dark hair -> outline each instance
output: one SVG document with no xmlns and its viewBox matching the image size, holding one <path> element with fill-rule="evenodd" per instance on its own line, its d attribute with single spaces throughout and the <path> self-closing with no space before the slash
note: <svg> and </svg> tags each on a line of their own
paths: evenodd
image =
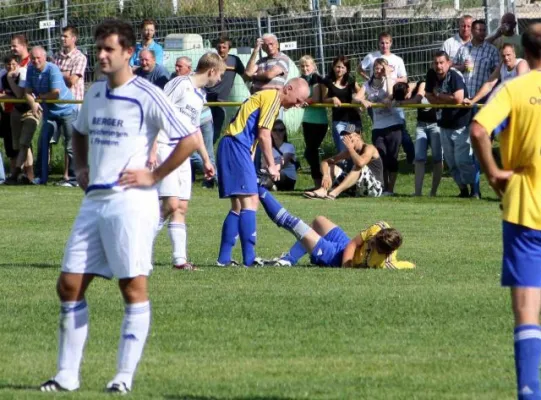
<svg viewBox="0 0 541 400">
<path fill-rule="evenodd" d="M 12 36 L 11 40 L 16 40 L 21 44 L 27 46 L 28 44 L 28 42 L 26 36 L 23 34 L 16 34 Z"/>
<path fill-rule="evenodd" d="M 399 231 L 393 228 L 386 228 L 381 230 L 374 236 L 375 243 L 379 251 L 387 255 L 389 255 L 400 247 L 402 243 L 402 237 Z"/>
<path fill-rule="evenodd" d="M 123 49 L 127 49 L 135 46 L 136 40 L 135 35 L 133 29 L 131 25 L 121 20 L 115 19 L 109 19 L 104 21 L 95 28 L 94 35 L 94 40 L 102 40 L 112 35 L 118 35 L 118 41 Z"/>
<path fill-rule="evenodd" d="M 378 42 L 383 38 L 388 38 L 392 40 L 392 36 L 389 32 L 385 31 L 383 32 L 381 32 L 378 37 Z"/>
<path fill-rule="evenodd" d="M 156 24 L 154 20 L 152 19 L 144 19 L 141 24 L 140 28 L 143 29 L 145 26 L 150 25 L 154 25 L 152 26 L 156 27 Z"/>
<path fill-rule="evenodd" d="M 525 52 L 526 53 L 536 60 L 541 60 L 541 24 L 535 23 L 536 24 L 529 25 L 523 33 L 522 35 L 521 42 Z"/>
<path fill-rule="evenodd" d="M 441 50 L 434 52 L 433 60 L 434 59 L 441 57 L 445 57 L 448 62 L 450 60 L 449 56 L 445 51 Z"/>
<path fill-rule="evenodd" d="M 350 82 L 350 70 L 351 72 L 350 62 L 346 57 L 341 55 L 334 58 L 329 76 L 330 80 L 333 82 L 337 79 L 334 71 L 334 67 L 337 63 L 342 62 L 346 68 L 346 72 L 342 78 L 340 82 L 340 84 L 345 86 L 349 84 Z"/>
<path fill-rule="evenodd" d="M 217 40 L 215 46 L 219 45 L 217 44 L 222 44 L 227 43 L 230 48 L 232 44 L 232 43 L 231 39 L 227 36 L 223 35 L 224 36 L 220 36 Z"/>
<path fill-rule="evenodd" d="M 71 25 L 68 25 L 63 28 L 62 29 L 62 33 L 67 32 L 69 31 L 73 36 L 77 37 L 79 36 L 78 31 L 78 30 L 75 26 Z"/>
<path fill-rule="evenodd" d="M 481 24 L 486 26 L 486 22 L 484 20 L 480 19 L 476 20 L 472 23 L 472 31 L 476 26 Z"/>
<path fill-rule="evenodd" d="M 393 87 L 393 99 L 397 101 L 401 101 L 405 100 L 407 94 L 409 89 L 409 85 L 407 83 L 403 82 L 397 82 Z"/>
<path fill-rule="evenodd" d="M 273 125 L 273 127 L 271 131 L 274 130 L 274 126 L 277 124 L 279 124 L 283 125 L 284 129 L 284 142 L 286 143 L 288 142 L 287 129 L 287 128 L 284 122 L 280 119 L 276 119 Z M 272 139 L 272 143 L 274 147 L 274 139 Z"/>
<path fill-rule="evenodd" d="M 19 63 L 19 60 L 17 56 L 11 53 L 7 53 L 9 54 L 4 55 L 3 60 L 4 64 L 7 64 L 14 60 L 18 62 L 16 63 Z"/>
</svg>

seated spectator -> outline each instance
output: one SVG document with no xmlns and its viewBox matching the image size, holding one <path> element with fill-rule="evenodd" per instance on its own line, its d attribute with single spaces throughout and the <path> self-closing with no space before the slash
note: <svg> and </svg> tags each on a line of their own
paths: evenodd
<svg viewBox="0 0 541 400">
<path fill-rule="evenodd" d="M 161 65 L 157 64 L 155 55 L 153 50 L 145 50 L 140 51 L 139 58 L 140 66 L 135 72 L 135 74 L 149 81 L 155 85 L 163 89 L 165 85 L 169 80 L 169 73 L 166 68 Z"/>
<path fill-rule="evenodd" d="M 340 133 L 346 149 L 335 156 L 322 161 L 321 170 L 323 177 L 321 187 L 314 191 L 308 191 L 303 194 L 308 199 L 328 199 L 333 200 L 346 190 L 353 196 L 380 197 L 383 191 L 383 164 L 380 156 L 375 146 L 365 143 L 362 134 L 357 131 L 355 125 L 350 124 Z"/>
<path fill-rule="evenodd" d="M 153 50 L 156 62 L 159 65 L 163 65 L 163 47 L 155 42 L 154 38 L 156 29 L 156 25 L 154 21 L 150 19 L 145 19 L 141 25 L 141 34 L 142 38 L 141 42 L 136 44 L 135 51 L 130 60 L 130 66 L 134 67 L 140 66 L 140 52 L 144 50 Z"/>
<path fill-rule="evenodd" d="M 510 44 L 504 44 L 501 52 L 502 62 L 501 67 L 494 71 L 472 99 L 465 98 L 463 102 L 465 104 L 476 104 L 487 96 L 499 82 L 504 82 L 515 77 L 523 74 L 529 72 L 529 66 L 525 59 L 517 58 L 516 55 L 514 45 Z"/>
<path fill-rule="evenodd" d="M 437 124 L 437 114 L 435 108 L 419 109 L 417 111 L 417 119 L 415 149 L 415 189 L 414 196 L 422 196 L 423 183 L 424 179 L 428 148 L 430 146 L 432 154 L 433 170 L 431 191 L 429 196 L 436 196 L 441 179 L 443 166 L 443 151 L 441 141 L 440 129 Z M 411 83 L 411 94 L 409 99 L 399 98 L 396 97 L 397 90 L 395 90 L 395 104 L 398 106 L 405 104 L 416 104 L 423 103 L 427 105 L 428 101 L 425 97 L 426 80 L 438 80 L 434 69 L 429 69 L 427 73 L 426 79 Z M 394 86 L 402 85 L 400 83 Z"/>
<path fill-rule="evenodd" d="M 276 165 L 280 165 L 280 180 L 275 182 L 268 178 L 264 179 L 261 184 L 271 190 L 286 191 L 294 190 L 297 178 L 297 172 L 296 151 L 294 145 L 288 142 L 286 126 L 282 120 L 277 119 L 274 124 L 271 132 L 273 151 L 273 157 Z M 264 158 L 262 160 L 262 168 L 266 168 L 266 164 Z"/>
<path fill-rule="evenodd" d="M 397 176 L 398 168 L 398 157 L 399 149 L 402 139 L 402 129 L 404 121 L 399 110 L 391 106 L 394 82 L 391 71 L 386 60 L 382 58 L 378 58 L 374 63 L 374 71 L 372 77 L 368 81 L 364 83 L 359 94 L 359 99 L 365 108 L 371 108 L 374 103 L 385 103 L 389 107 L 379 108 L 373 108 L 372 142 L 378 150 L 383 162 L 384 169 L 383 173 L 384 187 L 383 196 L 394 196 L 394 188 Z"/>
<path fill-rule="evenodd" d="M 362 131 L 362 123 L 358 109 L 341 107 L 342 103 L 353 103 L 361 89 L 359 85 L 351 75 L 350 61 L 344 56 L 338 56 L 333 60 L 332 69 L 329 75 L 325 80 L 325 85 L 322 92 L 323 102 L 333 104 L 332 113 L 332 135 L 336 150 L 339 152 L 346 150 L 342 141 L 340 135 L 347 125 L 352 124 L 356 125 L 358 131 Z"/>
</svg>

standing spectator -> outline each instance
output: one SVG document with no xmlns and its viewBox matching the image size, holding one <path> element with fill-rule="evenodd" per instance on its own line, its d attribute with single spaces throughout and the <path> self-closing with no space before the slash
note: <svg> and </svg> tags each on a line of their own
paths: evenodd
<svg viewBox="0 0 541 400">
<path fill-rule="evenodd" d="M 501 18 L 501 22 L 500 26 L 492 36 L 486 38 L 486 42 L 493 44 L 500 52 L 505 44 L 510 44 L 514 46 L 516 53 L 518 57 L 524 57 L 523 48 L 521 42 L 521 36 L 515 33 L 515 30 L 517 25 L 516 16 L 512 13 L 505 13 Z"/>
<path fill-rule="evenodd" d="M 62 29 L 62 50 L 57 53 L 54 58 L 54 63 L 60 68 L 66 85 L 72 93 L 74 99 L 82 101 L 84 97 L 84 78 L 87 62 L 86 56 L 75 46 L 78 38 L 78 31 L 76 27 L 68 25 Z M 59 183 L 63 186 L 71 186 L 71 184 L 66 182 L 68 179 L 69 160 L 66 154 L 64 160 L 64 180 Z M 80 104 L 76 104 L 76 110 L 80 110 Z M 53 142 L 57 142 L 58 138 L 53 138 Z"/>
<path fill-rule="evenodd" d="M 223 102 L 228 100 L 235 78 L 237 74 L 244 78 L 245 68 L 239 57 L 229 54 L 231 46 L 231 40 L 227 37 L 223 36 L 218 39 L 216 46 L 217 54 L 222 58 L 226 65 L 226 70 L 220 82 L 214 86 L 207 88 L 207 100 L 210 102 Z M 210 108 L 212 114 L 214 134 L 213 139 L 214 144 L 218 139 L 222 130 L 226 114 L 224 107 L 214 106 Z"/>
<path fill-rule="evenodd" d="M 359 132 L 362 130 L 362 123 L 358 109 L 341 107 L 342 103 L 353 103 L 355 95 L 359 93 L 361 88 L 351 75 L 350 61 L 344 56 L 338 56 L 333 60 L 332 69 L 329 75 L 325 80 L 325 86 L 322 92 L 323 102 L 333 104 L 332 113 L 332 131 L 333 139 L 337 152 L 341 152 L 345 150 L 345 146 L 342 141 L 340 134 L 349 124 L 354 124 Z"/>
<path fill-rule="evenodd" d="M 437 114 L 435 108 L 427 108 L 425 109 L 417 108 L 417 118 L 415 148 L 415 189 L 414 196 L 422 196 L 423 183 L 424 179 L 428 148 L 430 146 L 432 153 L 433 170 L 430 196 L 436 196 L 439 185 L 441 180 L 443 167 L 443 153 L 440 129 L 437 123 Z M 425 96 L 426 82 L 437 80 L 436 72 L 431 67 L 427 72 L 426 79 L 413 84 L 410 98 L 406 100 L 401 100 L 396 102 L 397 105 L 410 104 L 428 103 Z"/>
<path fill-rule="evenodd" d="M 449 56 L 451 60 L 453 60 L 461 47 L 472 40 L 472 27 L 473 17 L 469 15 L 463 15 L 459 20 L 459 32 L 452 37 L 448 38 L 443 44 L 441 50 L 446 52 Z"/>
<path fill-rule="evenodd" d="M 304 110 L 302 123 L 304 140 L 305 140 L 305 149 L 304 156 L 309 164 L 315 189 L 321 186 L 322 175 L 320 169 L 319 148 L 327 132 L 328 128 L 327 110 L 323 108 L 317 108 L 309 107 Z M 307 101 L 308 104 L 317 103 L 321 102 L 323 98 L 322 95 L 323 91 L 322 84 L 323 80 L 318 73 L 314 59 L 309 55 L 305 55 L 299 60 L 299 64 L 301 72 L 301 77 L 306 80 L 310 88 L 310 96 Z"/>
<path fill-rule="evenodd" d="M 154 37 L 156 30 L 156 25 L 154 21 L 150 19 L 144 19 L 141 25 L 141 42 L 136 44 L 135 51 L 130 60 L 130 66 L 135 67 L 140 66 L 140 60 L 139 55 L 142 50 L 152 50 L 154 54 L 157 65 L 163 65 L 163 47 L 154 41 Z"/>
<path fill-rule="evenodd" d="M 471 185 L 471 196 L 474 196 L 475 170 L 467 128 L 471 119 L 471 108 L 445 108 L 438 111 L 438 125 L 440 129 L 444 158 L 449 168 L 451 174 L 460 190 L 459 197 L 466 198 L 470 196 L 467 185 Z M 431 79 L 426 82 L 425 96 L 430 103 L 437 104 L 447 104 L 460 105 L 468 95 L 468 89 L 460 72 L 451 67 L 450 59 L 445 51 L 437 51 L 434 57 L 434 69 L 436 73 L 436 79 Z"/>
<path fill-rule="evenodd" d="M 39 123 L 39 120 L 32 113 L 27 103 L 11 104 L 13 105 L 10 118 L 10 124 L 13 141 L 13 147 L 18 149 L 14 174 L 10 178 L 6 183 L 13 184 L 20 182 L 26 184 L 32 183 L 34 179 L 33 164 L 33 158 L 31 149 L 33 137 Z M 25 93 L 27 67 L 20 67 L 17 63 L 16 55 L 12 55 L 8 58 L 12 68 L 2 79 L 3 88 L 14 97 L 19 98 L 23 98 Z M 22 175 L 23 171 L 26 174 Z"/>
<path fill-rule="evenodd" d="M 515 79 L 505 82 L 475 117 L 471 129 L 471 140 L 491 186 L 501 200 L 503 245 L 501 285 L 510 289 L 511 300 L 514 317 L 514 330 L 511 337 L 514 341 L 514 356 L 516 372 L 516 387 L 519 400 L 541 399 L 539 372 L 541 356 L 541 328 L 539 318 L 541 307 L 541 271 L 539 267 L 541 252 L 541 160 L 539 156 L 541 116 L 539 109 L 539 83 L 541 79 L 541 24 L 537 23 L 529 26 L 522 35 L 522 42 L 526 59 L 532 71 Z M 494 135 L 500 135 L 500 151 L 503 168 L 497 165 L 492 154 L 490 137 Z"/>
<path fill-rule="evenodd" d="M 385 59 L 391 72 L 391 77 L 394 82 L 403 82 L 407 83 L 407 72 L 402 58 L 392 53 L 391 49 L 393 41 L 390 33 L 386 32 L 381 32 L 378 38 L 378 42 L 380 50 L 368 54 L 361 60 L 359 60 L 358 72 L 365 80 L 369 80 L 372 76 L 373 72 L 373 66 L 376 59 L 381 58 Z M 403 120 L 401 144 L 407 157 L 408 164 L 413 162 L 415 153 L 413 143 L 407 131 L 406 126 L 405 114 L 403 109 L 398 110 Z M 368 114 L 372 119 L 372 111 L 370 108 Z"/>
<path fill-rule="evenodd" d="M 69 176 L 65 175 L 62 184 L 73 186 L 77 186 L 73 173 L 72 154 L 72 143 L 73 124 L 76 111 L 75 104 L 58 103 L 50 104 L 44 103 L 40 104 L 34 100 L 73 100 L 73 95 L 66 85 L 61 72 L 57 65 L 46 61 L 46 51 L 38 46 L 33 48 L 31 53 L 32 63 L 28 68 L 26 80 L 26 99 L 35 118 L 41 118 L 43 113 L 43 121 L 39 138 L 38 157 L 36 172 L 37 178 L 36 183 L 46 184 L 48 180 L 48 155 L 49 143 L 53 133 L 51 124 L 45 121 L 54 121 L 63 132 L 65 151 L 69 158 Z"/>
<path fill-rule="evenodd" d="M 16 183 L 16 163 L 18 152 L 18 146 L 14 146 L 15 142 L 13 139 L 12 130 L 10 122 L 10 118 L 13 108 L 13 103 L 4 103 L 4 107 L 0 107 L 0 134 L 3 138 L 5 152 L 10 164 L 10 175 L 7 181 L 7 184 Z M 5 68 L 2 72 L 0 80 L 1 80 L 2 87 L 0 91 L 0 98 L 5 98 L 7 99 L 14 98 L 14 94 L 7 83 L 7 75 L 13 71 L 17 71 L 18 67 L 17 58 L 13 55 L 5 56 L 4 63 Z"/>
<path fill-rule="evenodd" d="M 485 41 L 487 29 L 485 22 L 481 20 L 475 20 L 472 25 L 472 40 L 460 48 L 453 62 L 453 67 L 463 73 L 463 75 L 469 95 L 473 96 L 489 78 L 492 73 L 500 64 L 498 51 L 495 46 Z"/>
<path fill-rule="evenodd" d="M 166 68 L 161 65 L 157 64 L 155 55 L 153 50 L 143 49 L 139 54 L 139 62 L 140 66 L 136 71 L 135 69 L 135 74 L 149 81 L 155 85 L 163 89 L 165 85 L 169 80 L 169 73 Z"/>
<path fill-rule="evenodd" d="M 288 79 L 289 67 L 290 60 L 288 56 L 281 52 L 280 53 L 278 40 L 276 36 L 272 34 L 266 34 L 261 38 L 257 39 L 256 44 L 249 60 L 245 71 L 245 75 L 248 80 L 252 81 L 251 92 L 252 94 L 265 89 L 282 89 Z M 267 57 L 263 57 L 256 62 L 256 59 L 261 49 L 267 54 Z"/>
<path fill-rule="evenodd" d="M 186 56 L 181 56 L 176 59 L 175 66 L 175 72 L 172 73 L 170 79 L 172 79 L 177 76 L 181 76 L 188 75 L 192 72 L 192 61 L 190 57 Z"/>
<path fill-rule="evenodd" d="M 384 170 L 383 176 L 384 186 L 384 191 L 381 196 L 393 196 L 398 170 L 398 158 L 399 148 L 401 143 L 403 120 L 398 109 L 389 106 L 392 100 L 394 83 L 391 70 L 386 59 L 382 58 L 375 59 L 373 67 L 373 74 L 369 81 L 364 83 L 359 93 L 359 99 L 365 108 L 370 108 L 375 103 L 387 103 L 389 107 L 373 109 L 372 142 L 377 149 L 383 162 Z"/>
<path fill-rule="evenodd" d="M 294 190 L 297 178 L 296 165 L 296 153 L 295 146 L 288 142 L 287 129 L 283 121 L 278 118 L 274 123 L 271 133 L 273 157 L 274 159 L 275 165 L 280 165 L 280 179 L 275 182 L 269 177 L 260 184 L 271 190 L 286 191 Z M 267 166 L 264 159 L 262 162 L 262 167 L 266 169 Z"/>
<path fill-rule="evenodd" d="M 516 57 L 514 45 L 510 44 L 504 44 L 501 52 L 502 60 L 502 64 L 500 68 L 495 70 L 472 99 L 464 99 L 464 104 L 475 104 L 486 97 L 494 88 L 498 82 L 504 82 L 515 77 L 529 72 L 529 68 L 526 60 Z"/>
</svg>

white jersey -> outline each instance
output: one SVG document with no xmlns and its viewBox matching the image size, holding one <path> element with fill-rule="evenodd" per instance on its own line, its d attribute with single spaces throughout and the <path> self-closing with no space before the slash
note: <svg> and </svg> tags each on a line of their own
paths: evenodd
<svg viewBox="0 0 541 400">
<path fill-rule="evenodd" d="M 178 110 L 182 114 L 189 118 L 191 124 L 195 127 L 199 127 L 200 124 L 201 112 L 206 101 L 206 94 L 204 90 L 200 88 L 196 88 L 193 84 L 189 76 L 178 76 L 167 83 L 164 88 L 164 93 Z M 167 143 L 168 140 L 166 136 L 160 134 L 158 137 L 158 143 Z"/>
<path fill-rule="evenodd" d="M 502 65 L 500 69 L 500 78 L 501 82 L 504 82 L 517 76 L 518 76 L 517 68 L 519 63 L 524 60 L 520 58 L 517 58 L 514 67 L 510 70 L 508 70 L 506 65 L 502 63 Z"/>
<path fill-rule="evenodd" d="M 134 77 L 122 86 L 112 89 L 108 87 L 107 81 L 99 81 L 93 84 L 86 94 L 74 128 L 82 134 L 88 135 L 89 147 L 88 157 L 89 167 L 89 185 L 86 193 L 91 196 L 101 196 L 123 191 L 123 188 L 118 186 L 118 180 L 122 171 L 127 168 L 145 169 L 151 147 L 158 133 L 162 131 L 173 144 L 197 131 L 186 117 L 178 113 L 160 89 L 143 78 Z"/>
</svg>

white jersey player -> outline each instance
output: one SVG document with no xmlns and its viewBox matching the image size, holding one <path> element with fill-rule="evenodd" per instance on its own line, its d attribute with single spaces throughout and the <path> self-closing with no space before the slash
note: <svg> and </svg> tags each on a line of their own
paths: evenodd
<svg viewBox="0 0 541 400">
<path fill-rule="evenodd" d="M 195 130 L 187 118 L 178 113 L 160 89 L 133 74 L 129 64 L 135 45 L 135 36 L 130 25 L 119 20 L 109 20 L 96 27 L 95 36 L 100 69 L 108 80 L 96 82 L 87 93 L 77 120 L 74 125 L 73 148 L 77 180 L 86 194 L 67 243 L 57 288 L 61 303 L 58 365 L 57 375 L 40 386 L 41 391 L 72 391 L 79 388 L 79 369 L 88 330 L 88 310 L 84 293 L 94 276 L 119 279 L 119 286 L 126 305 L 118 352 L 117 373 L 106 387 L 109 392 L 125 393 L 131 389 L 133 377 L 144 347 L 150 324 L 150 307 L 147 290 L 147 278 L 152 268 L 152 246 L 159 219 L 156 183 L 180 165 L 200 145 Z M 152 172 L 145 167 L 153 141 L 160 130 L 176 145 L 167 160 Z"/>
<path fill-rule="evenodd" d="M 159 186 L 159 196 L 161 200 L 161 213 L 160 228 L 168 218 L 169 220 L 167 227 L 173 250 L 172 259 L 174 269 L 192 270 L 196 267 L 187 260 L 187 234 L 185 220 L 191 194 L 192 176 L 190 164 L 190 160 L 186 160 L 182 165 L 162 180 Z M 173 79 L 165 85 L 164 92 L 183 116 L 188 119 L 194 127 L 198 127 L 202 108 L 207 101 L 203 87 L 216 85 L 225 71 L 225 64 L 219 55 L 212 53 L 205 53 L 199 61 L 195 73 L 189 76 L 179 76 Z M 165 132 L 158 134 L 155 161 L 159 165 L 167 158 L 172 150 L 170 138 Z M 200 144 L 198 151 L 203 159 L 205 176 L 209 180 L 214 174 L 214 168 L 210 160 L 202 138 L 199 131 Z M 154 157 L 151 155 L 150 163 L 154 164 Z"/>
</svg>

